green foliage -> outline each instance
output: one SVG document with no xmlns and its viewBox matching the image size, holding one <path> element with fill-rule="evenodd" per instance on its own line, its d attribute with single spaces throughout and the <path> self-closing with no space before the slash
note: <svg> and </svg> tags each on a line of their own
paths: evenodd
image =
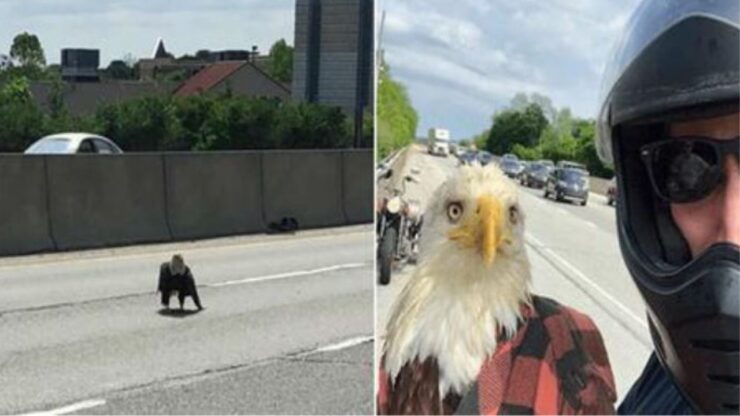
<svg viewBox="0 0 740 416">
<path fill-rule="evenodd" d="M 291 148 L 340 148 L 352 146 L 353 126 L 339 108 L 307 103 L 285 103 L 272 99 L 235 96 L 228 92 L 218 95 L 205 95 L 182 98 L 149 96 L 99 107 L 94 115 L 79 117 L 71 116 L 64 104 L 64 88 L 58 65 L 46 67 L 42 49 L 37 37 L 26 32 L 15 37 L 9 56 L 0 55 L 0 152 L 19 152 L 44 135 L 66 131 L 86 131 L 104 135 L 112 139 L 125 151 L 272 149 Z M 274 77 L 285 82 L 291 82 L 293 49 L 282 39 L 271 47 L 269 60 Z M 130 79 L 138 77 L 132 56 L 128 55 L 121 60 L 112 61 L 104 72 L 105 76 L 115 79 Z M 34 100 L 29 89 L 29 80 L 51 80 L 52 87 L 46 104 L 49 110 L 46 115 Z M 362 127 L 363 137 L 361 145 L 369 148 L 373 142 L 373 118 L 371 112 L 366 112 Z M 181 80 L 187 74 L 183 71 L 172 71 L 158 76 L 169 81 Z M 195 59 L 210 60 L 210 50 L 198 50 Z"/>
<path fill-rule="evenodd" d="M 10 57 L 22 67 L 30 67 L 41 68 L 46 64 L 43 49 L 37 36 L 26 32 L 24 32 L 15 36 L 10 51 Z"/>
<path fill-rule="evenodd" d="M 171 98 L 149 97 L 137 99 L 117 104 L 104 106 L 98 109 L 96 116 L 101 134 L 114 139 L 121 148 L 128 151 L 143 151 L 166 150 L 166 144 L 175 141 L 180 132 L 179 120 L 176 116 L 176 110 Z"/>
<path fill-rule="evenodd" d="M 518 143 L 513 146 L 512 153 L 516 155 L 519 159 L 524 160 L 538 160 L 543 159 L 541 149 L 538 147 L 526 147 Z"/>
<path fill-rule="evenodd" d="M 522 110 L 506 110 L 499 113 L 494 116 L 493 124 L 488 136 L 485 147 L 494 154 L 502 154 L 512 150 L 515 144 L 525 146 L 534 146 L 543 130 L 549 124 L 543 113 L 541 108 L 536 104 L 529 104 Z"/>
<path fill-rule="evenodd" d="M 593 176 L 610 177 L 614 174 L 611 167 L 603 165 L 595 151 L 595 120 L 589 120 L 574 118 L 569 108 L 555 109 L 548 97 L 536 93 L 529 96 L 523 93 L 518 93 L 512 98 L 510 107 L 494 115 L 491 129 L 474 138 L 477 142 L 483 134 L 487 137 L 486 148 L 496 154 L 513 153 L 525 160 L 549 159 L 554 161 L 567 160 L 576 161 L 585 164 Z"/>
<path fill-rule="evenodd" d="M 105 76 L 111 79 L 124 80 L 128 80 L 135 79 L 135 72 L 133 67 L 129 65 L 126 61 L 122 60 L 112 60 L 109 65 L 104 71 Z"/>
<path fill-rule="evenodd" d="M 7 152 L 23 150 L 43 133 L 44 116 L 40 109 L 35 104 L 28 89 L 28 81 L 24 78 L 18 78 L 7 83 L 0 91 L 0 152 Z"/>
<path fill-rule="evenodd" d="M 293 57 L 294 49 L 286 43 L 285 39 L 280 39 L 272 45 L 269 51 L 266 70 L 271 76 L 279 81 L 286 83 L 292 83 Z"/>
<path fill-rule="evenodd" d="M 393 80 L 389 72 L 389 67 L 383 66 L 380 71 L 378 84 L 377 121 L 377 136 L 379 157 L 384 158 L 393 151 L 410 145 L 414 140 L 418 122 L 418 116 L 410 101 L 405 87 L 398 82 Z"/>
<path fill-rule="evenodd" d="M 210 59 L 211 51 L 207 49 L 201 49 L 196 52 L 195 57 L 196 59 L 200 60 L 207 61 Z"/>
</svg>

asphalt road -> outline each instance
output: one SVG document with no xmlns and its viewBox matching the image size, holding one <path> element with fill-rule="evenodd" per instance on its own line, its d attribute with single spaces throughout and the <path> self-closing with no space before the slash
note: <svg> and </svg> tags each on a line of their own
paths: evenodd
<svg viewBox="0 0 740 416">
<path fill-rule="evenodd" d="M 265 413 L 341 414 L 373 412 L 373 380 L 373 230 L 371 225 L 275 236 L 257 236 L 192 243 L 145 246 L 121 249 L 1 259 L 0 269 L 0 414 L 35 412 L 117 414 L 202 414 Z M 205 310 L 197 314 L 188 299 L 184 314 L 162 314 L 155 291 L 159 264 L 176 252 L 181 252 L 193 270 Z"/>
<path fill-rule="evenodd" d="M 606 345 L 615 377 L 620 401 L 640 373 L 652 349 L 641 298 L 633 284 L 623 263 L 617 241 L 614 208 L 607 205 L 604 196 L 592 194 L 585 208 L 575 204 L 544 199 L 541 190 L 520 187 L 520 198 L 526 222 L 528 255 L 532 266 L 535 293 L 553 298 L 590 315 L 601 331 Z M 418 169 L 420 182 L 408 184 L 408 196 L 424 205 L 436 187 L 457 168 L 457 160 L 453 157 L 444 158 L 431 156 L 415 147 L 405 165 L 397 168 L 396 176 L 406 176 L 414 168 Z M 391 303 L 413 270 L 413 266 L 407 265 L 395 273 L 389 286 L 378 286 L 376 332 L 382 335 Z M 380 350 L 382 339 L 378 338 L 376 350 Z"/>
</svg>

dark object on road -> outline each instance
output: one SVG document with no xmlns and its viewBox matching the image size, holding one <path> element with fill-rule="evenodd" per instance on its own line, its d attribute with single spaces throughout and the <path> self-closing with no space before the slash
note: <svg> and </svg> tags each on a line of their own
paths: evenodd
<svg viewBox="0 0 740 416">
<path fill-rule="evenodd" d="M 198 313 L 201 310 L 188 310 L 182 309 L 162 308 L 157 312 L 159 315 L 176 318 L 184 318 Z"/>
<path fill-rule="evenodd" d="M 158 290 L 161 294 L 161 303 L 164 308 L 168 309 L 170 296 L 176 291 L 181 309 L 183 311 L 185 298 L 189 296 L 192 298 L 198 310 L 202 310 L 203 308 L 200 302 L 194 278 L 189 267 L 186 266 L 181 255 L 173 255 L 172 261 L 163 263 L 160 267 Z"/>
<path fill-rule="evenodd" d="M 544 197 L 554 196 L 557 201 L 566 200 L 580 200 L 580 205 L 585 206 L 588 200 L 589 188 L 588 173 L 582 169 L 568 168 L 556 168 L 549 175 L 544 188 Z"/>
<path fill-rule="evenodd" d="M 618 194 L 616 181 L 616 177 L 613 177 L 610 181 L 607 190 L 607 204 L 610 205 L 615 205 L 616 203 L 617 196 Z"/>
<path fill-rule="evenodd" d="M 274 233 L 284 233 L 293 232 L 297 231 L 299 227 L 297 219 L 293 217 L 284 217 L 278 222 L 271 222 L 269 225 L 269 232 Z"/>
</svg>

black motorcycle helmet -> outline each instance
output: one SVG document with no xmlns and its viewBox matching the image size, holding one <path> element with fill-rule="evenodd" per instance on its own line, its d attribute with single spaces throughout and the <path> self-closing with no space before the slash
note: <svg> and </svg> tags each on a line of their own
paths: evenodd
<svg viewBox="0 0 740 416">
<path fill-rule="evenodd" d="M 598 125 L 597 149 L 603 161 L 614 163 L 619 191 L 617 218 L 620 247 L 627 266 L 646 303 L 649 326 L 658 357 L 687 401 L 700 413 L 737 413 L 740 391 L 738 387 L 740 333 L 740 247 L 730 243 L 716 243 L 693 259 L 686 242 L 673 220 L 669 204 L 660 200 L 654 193 L 639 153 L 640 146 L 666 137 L 667 123 L 738 113 L 740 96 L 739 52 L 740 48 L 740 0 L 654 0 L 643 2 L 634 13 L 624 32 L 606 69 Z"/>
</svg>

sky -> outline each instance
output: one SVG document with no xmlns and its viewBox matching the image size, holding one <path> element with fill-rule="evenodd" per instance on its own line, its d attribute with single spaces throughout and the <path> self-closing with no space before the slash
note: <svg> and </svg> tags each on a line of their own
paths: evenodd
<svg viewBox="0 0 740 416">
<path fill-rule="evenodd" d="M 608 56 L 639 0 L 377 0 L 379 25 L 382 9 L 386 14 L 381 44 L 386 62 L 391 67 L 391 75 L 405 85 L 420 118 L 417 134 L 424 137 L 430 127 L 449 127 L 453 140 L 468 138 L 490 127 L 493 113 L 505 107 L 517 92 L 538 93 L 549 96 L 557 108 L 568 107 L 576 117 L 591 118 L 596 116 L 601 78 Z"/>
<path fill-rule="evenodd" d="M 100 49 L 101 66 L 106 67 L 111 60 L 120 59 L 130 54 L 137 58 L 152 56 L 157 38 L 162 37 L 167 50 L 177 56 L 203 49 L 250 49 L 255 44 L 265 54 L 274 41 L 284 38 L 289 44 L 293 45 L 294 0 L 63 0 L 0 0 L 0 54 L 8 54 L 14 35 L 26 31 L 38 36 L 44 50 L 47 63 L 59 63 L 62 48 L 71 47 L 94 48 Z"/>
</svg>

